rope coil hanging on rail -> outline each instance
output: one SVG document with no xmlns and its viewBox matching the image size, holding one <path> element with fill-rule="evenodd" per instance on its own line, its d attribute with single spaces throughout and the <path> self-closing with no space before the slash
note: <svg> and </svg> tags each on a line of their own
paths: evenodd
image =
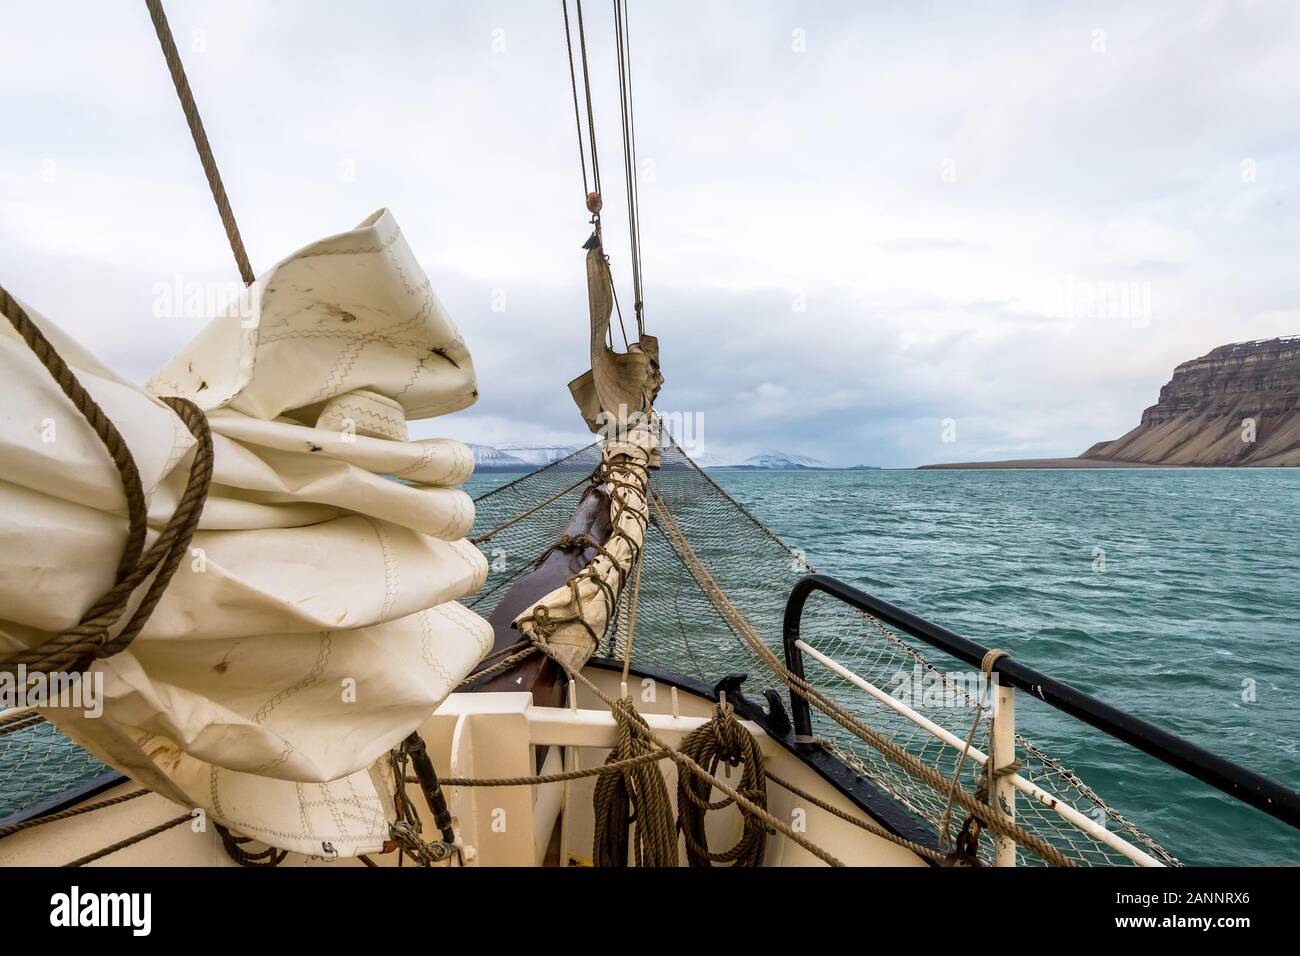
<svg viewBox="0 0 1300 956">
<path fill-rule="evenodd" d="M 727 863 L 741 867 L 757 867 L 762 865 L 768 829 L 758 816 L 739 807 L 743 822 L 742 835 L 734 846 L 722 853 L 709 850 L 705 829 L 705 817 L 708 812 L 723 809 L 737 802 L 728 796 L 710 803 L 712 785 L 696 775 L 679 775 L 677 788 L 678 828 L 684 837 L 688 861 L 692 867 L 708 867 L 716 863 Z M 711 720 L 694 731 L 683 741 L 680 750 L 715 775 L 721 763 L 733 768 L 743 764 L 741 781 L 736 789 L 758 806 L 767 809 L 765 761 L 757 740 L 737 721 L 732 705 L 720 703 L 715 706 Z"/>
</svg>

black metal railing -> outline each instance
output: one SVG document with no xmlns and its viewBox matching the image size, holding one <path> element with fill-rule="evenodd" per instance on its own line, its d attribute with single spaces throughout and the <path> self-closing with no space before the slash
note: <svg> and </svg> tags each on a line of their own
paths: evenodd
<svg viewBox="0 0 1300 956">
<path fill-rule="evenodd" d="M 1300 794 L 1020 663 L 1004 655 L 991 666 L 1000 682 L 1021 690 L 1207 784 L 1294 827 L 1300 828 Z M 783 635 L 787 669 L 804 678 L 802 650 L 797 646 L 805 604 L 812 593 L 821 591 L 977 668 L 989 649 L 829 576 L 814 574 L 801 578 L 792 589 L 785 608 Z M 810 744 L 813 739 L 809 702 L 791 691 L 792 722 L 797 742 Z"/>
</svg>

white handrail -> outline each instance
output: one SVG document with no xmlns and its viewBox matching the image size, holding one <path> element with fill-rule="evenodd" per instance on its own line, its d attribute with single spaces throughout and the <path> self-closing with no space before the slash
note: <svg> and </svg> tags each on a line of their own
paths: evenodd
<svg viewBox="0 0 1300 956">
<path fill-rule="evenodd" d="M 1149 854 L 1108 830 L 1065 802 L 1017 774 L 1006 778 L 1016 789 L 1054 811 L 1072 825 L 1115 850 L 1137 865 L 1160 868 L 1164 864 Z M 801 639 L 795 643 L 804 653 L 838 675 L 849 681 L 872 697 L 959 751 L 965 747 L 964 741 L 834 660 L 821 653 Z M 987 755 L 972 746 L 967 757 L 982 766 L 988 759 Z"/>
</svg>

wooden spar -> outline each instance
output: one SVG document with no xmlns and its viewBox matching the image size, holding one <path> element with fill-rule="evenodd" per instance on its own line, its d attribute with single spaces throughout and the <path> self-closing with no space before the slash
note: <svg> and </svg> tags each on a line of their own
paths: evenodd
<svg viewBox="0 0 1300 956">
<path fill-rule="evenodd" d="M 517 580 L 509 589 L 488 618 L 494 632 L 493 654 L 519 642 L 521 634 L 511 626 L 514 620 L 547 594 L 562 586 L 596 558 L 598 551 L 589 548 L 581 550 L 553 550 L 535 570 Z M 531 691 L 537 706 L 560 706 L 563 701 L 565 681 L 558 665 L 545 655 L 535 654 L 510 668 L 468 689 L 482 692 Z M 563 531 L 564 536 L 584 534 L 603 545 L 612 533 L 609 496 L 602 488 L 594 487 L 585 492 Z M 494 660 L 489 657 L 487 667 Z"/>
</svg>

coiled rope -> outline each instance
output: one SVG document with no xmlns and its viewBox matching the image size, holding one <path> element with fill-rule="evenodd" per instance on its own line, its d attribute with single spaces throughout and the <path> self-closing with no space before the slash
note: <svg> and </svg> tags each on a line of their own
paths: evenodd
<svg viewBox="0 0 1300 956">
<path fill-rule="evenodd" d="M 684 837 L 688 862 L 693 867 L 709 867 L 716 863 L 727 863 L 740 867 L 759 867 L 762 863 L 768 829 L 758 815 L 740 807 L 743 824 L 742 835 L 734 846 L 722 853 L 709 850 L 705 829 L 705 816 L 710 811 L 723 809 L 736 803 L 734 798 L 727 796 L 716 802 L 710 802 L 712 785 L 702 777 L 679 774 L 677 792 L 678 828 Z M 737 720 L 732 705 L 719 702 L 714 708 L 712 719 L 691 733 L 682 743 L 680 750 L 714 775 L 724 762 L 729 768 L 744 765 L 741 780 L 736 790 L 764 810 L 767 805 L 765 762 L 757 741 Z"/>
<path fill-rule="evenodd" d="M 651 731 L 644 721 L 636 722 L 630 721 L 625 725 L 633 732 L 655 745 L 677 764 L 679 773 L 689 773 L 703 778 L 724 794 L 732 798 L 741 809 L 754 814 L 771 828 L 831 866 L 844 866 L 843 862 L 773 815 L 706 769 L 690 756 L 670 746 Z M 528 636 L 541 652 L 559 664 L 570 680 L 578 681 L 615 713 L 619 704 L 579 670 L 575 670 L 549 643 L 542 635 L 529 632 Z"/>
<path fill-rule="evenodd" d="M 672 806 L 665 781 L 657 766 L 648 758 L 661 756 L 654 752 L 648 738 L 648 724 L 635 710 L 629 696 L 615 702 L 612 711 L 618 727 L 617 743 L 606 763 L 623 765 L 618 772 L 602 774 L 596 783 L 593 798 L 594 827 L 593 860 L 597 867 L 624 867 L 628 865 L 630 843 L 636 866 L 673 867 L 678 862 L 677 841 Z"/>
</svg>

